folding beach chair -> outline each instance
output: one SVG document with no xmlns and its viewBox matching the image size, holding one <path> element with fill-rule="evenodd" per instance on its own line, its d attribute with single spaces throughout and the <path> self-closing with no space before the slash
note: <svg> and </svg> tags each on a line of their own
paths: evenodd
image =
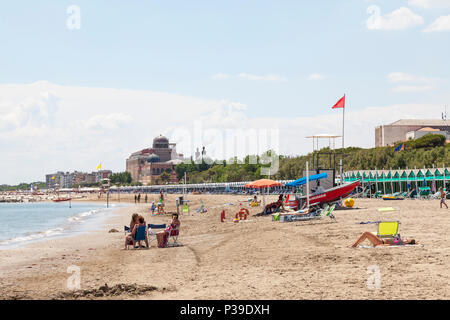
<svg viewBox="0 0 450 320">
<path fill-rule="evenodd" d="M 182 207 L 182 214 L 185 215 L 185 214 L 189 214 L 189 206 L 187 204 L 183 204 Z"/>
<path fill-rule="evenodd" d="M 163 229 L 163 231 L 166 227 L 166 224 L 148 224 L 148 231 L 149 245 L 153 240 L 157 240 L 156 235 L 155 229 Z"/>
<path fill-rule="evenodd" d="M 126 233 L 130 233 L 133 231 L 129 228 L 131 227 L 125 226 L 124 227 L 124 232 L 126 236 Z"/>
<path fill-rule="evenodd" d="M 378 228 L 377 233 L 376 235 L 380 238 L 393 238 L 397 236 L 398 236 L 398 231 L 400 222 L 398 221 L 382 221 L 378 222 Z"/>
<path fill-rule="evenodd" d="M 146 226 L 137 226 L 135 237 L 133 240 L 133 248 L 136 248 L 136 243 L 138 243 L 138 246 L 141 247 L 141 241 L 145 241 L 146 235 Z"/>
<path fill-rule="evenodd" d="M 177 241 L 178 240 L 179 232 L 179 226 L 177 226 L 177 227 L 171 230 L 170 230 L 167 241 L 167 246 L 177 246 L 179 245 Z M 172 239 L 172 243 L 171 241 Z"/>
<path fill-rule="evenodd" d="M 334 203 L 332 206 L 328 206 L 328 205 L 317 214 L 317 211 L 311 213 L 311 214 L 303 216 L 295 217 L 293 217 L 292 221 L 310 221 L 319 220 L 327 216 L 331 218 L 329 219 L 335 220 L 335 218 L 333 214 L 333 212 L 336 206 Z"/>
</svg>

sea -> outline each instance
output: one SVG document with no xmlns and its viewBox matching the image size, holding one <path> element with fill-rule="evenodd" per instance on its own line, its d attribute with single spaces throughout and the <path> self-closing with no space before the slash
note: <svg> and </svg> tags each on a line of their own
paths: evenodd
<svg viewBox="0 0 450 320">
<path fill-rule="evenodd" d="M 108 209 L 104 203 L 74 202 L 32 202 L 28 203 L 0 203 L 0 249 L 16 248 L 31 242 L 41 241 L 58 237 L 71 236 L 85 232 L 96 228 L 101 221 L 109 215 L 113 210 L 126 205 L 110 204 Z"/>
</svg>

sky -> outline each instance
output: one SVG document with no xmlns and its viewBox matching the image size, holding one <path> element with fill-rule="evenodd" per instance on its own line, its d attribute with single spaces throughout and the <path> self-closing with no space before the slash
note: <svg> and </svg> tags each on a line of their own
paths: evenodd
<svg viewBox="0 0 450 320">
<path fill-rule="evenodd" d="M 331 110 L 331 106 L 345 94 L 345 146 L 374 147 L 374 126 L 390 123 L 402 118 L 440 118 L 446 104 L 450 107 L 450 0 L 356 0 L 288 1 L 251 0 L 85 1 L 18 1 L 1 3 L 0 18 L 0 36 L 2 43 L 0 54 L 0 185 L 43 180 L 46 174 L 58 171 L 94 171 L 99 162 L 105 170 L 125 171 L 125 160 L 132 152 L 151 146 L 153 138 L 162 133 L 177 143 L 177 150 L 189 157 L 197 147 L 205 146 L 209 155 L 219 159 L 235 154 L 239 156 L 272 148 L 285 155 L 301 155 L 312 151 L 312 142 L 305 136 L 327 133 L 342 135 L 342 110 Z M 259 136 L 256 145 L 240 137 L 253 135 Z M 329 142 L 323 140 L 319 146 L 327 146 Z"/>
</svg>

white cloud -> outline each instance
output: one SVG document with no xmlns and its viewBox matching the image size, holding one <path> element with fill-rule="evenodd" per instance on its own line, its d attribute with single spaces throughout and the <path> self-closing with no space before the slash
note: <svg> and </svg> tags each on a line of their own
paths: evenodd
<svg viewBox="0 0 450 320">
<path fill-rule="evenodd" d="M 0 183 L 13 183 L 44 179 L 44 174 L 59 170 L 70 171 L 74 170 L 93 171 L 100 161 L 103 167 L 118 171 L 125 170 L 125 160 L 132 152 L 151 146 L 153 138 L 160 134 L 167 135 L 172 142 L 180 142 L 176 149 L 188 156 L 198 147 L 206 144 L 208 155 L 212 155 L 212 149 L 217 149 L 215 154 L 220 155 L 220 144 L 214 143 L 214 133 L 224 134 L 229 131 L 237 133 L 241 130 L 279 130 L 279 140 L 270 142 L 280 153 L 288 155 L 305 154 L 311 151 L 311 142 L 304 137 L 313 134 L 328 133 L 341 134 L 341 113 L 331 110 L 325 114 L 308 117 L 295 117 L 290 114 L 271 117 L 258 113 L 248 113 L 245 103 L 228 100 L 209 100 L 145 90 L 130 90 L 65 86 L 41 82 L 33 85 L 20 84 L 0 85 L 0 149 L 2 153 L 0 164 L 1 175 Z M 346 111 L 346 146 L 373 147 L 375 126 L 392 122 L 402 118 L 439 118 L 443 105 L 401 105 L 369 107 L 353 111 L 350 100 Z M 198 120 L 205 131 L 196 134 L 195 125 Z M 52 91 L 51 99 L 44 94 Z M 204 144 L 197 143 L 202 135 Z M 191 144 L 187 138 L 190 134 L 193 138 Z M 249 153 L 244 150 L 238 156 Z M 321 141 L 321 146 L 329 144 Z M 176 137 L 177 132 L 183 135 Z"/>
<path fill-rule="evenodd" d="M 319 73 L 313 73 L 308 76 L 309 81 L 310 80 L 324 80 L 326 77 L 323 75 Z"/>
<path fill-rule="evenodd" d="M 216 80 L 225 80 L 230 78 L 230 75 L 222 73 L 218 73 L 213 75 L 212 74 L 211 79 Z"/>
<path fill-rule="evenodd" d="M 422 31 L 427 32 L 435 32 L 450 31 L 450 15 L 446 15 L 448 16 L 441 16 L 438 18 L 425 29 Z"/>
<path fill-rule="evenodd" d="M 85 128 L 89 129 L 106 130 L 115 130 L 120 128 L 126 125 L 132 123 L 133 119 L 130 115 L 119 113 L 114 113 L 106 115 L 96 115 L 88 119 L 84 124 Z"/>
<path fill-rule="evenodd" d="M 273 74 L 263 75 L 265 76 L 256 75 L 245 73 L 239 73 L 238 76 L 240 78 L 253 81 L 265 81 L 282 82 L 287 81 L 287 79 L 279 75 Z"/>
<path fill-rule="evenodd" d="M 413 6 L 429 9 L 434 8 L 443 8 L 450 7 L 450 0 L 408 0 L 408 3 Z"/>
<path fill-rule="evenodd" d="M 57 104 L 57 99 L 52 93 L 43 91 L 39 96 L 25 99 L 19 103 L 14 105 L 5 101 L 0 109 L 4 115 L 0 114 L 0 132 L 3 130 L 11 130 L 18 127 L 33 126 L 41 127 L 52 123 L 58 109 Z"/>
<path fill-rule="evenodd" d="M 412 74 L 400 72 L 393 72 L 389 74 L 388 74 L 387 78 L 390 83 L 410 82 L 429 82 L 432 80 L 431 79 L 424 77 L 420 77 Z"/>
<path fill-rule="evenodd" d="M 435 88 L 429 85 L 422 86 L 412 85 L 401 85 L 391 90 L 394 92 L 400 93 L 404 93 L 425 92 L 435 90 Z"/>
<path fill-rule="evenodd" d="M 387 79 L 389 83 L 397 84 L 398 86 L 392 89 L 393 92 L 400 93 L 413 93 L 426 92 L 431 91 L 437 89 L 433 85 L 435 79 L 424 77 L 419 76 L 407 73 L 399 72 L 393 72 L 387 75 Z"/>
<path fill-rule="evenodd" d="M 375 5 L 373 5 L 367 8 L 367 13 L 371 15 L 366 22 L 366 25 L 369 30 L 403 30 L 421 25 L 424 23 L 424 19 L 419 15 L 418 15 L 413 12 L 408 8 L 402 7 L 390 13 L 385 15 L 381 15 L 381 11 L 379 7 Z"/>
</svg>

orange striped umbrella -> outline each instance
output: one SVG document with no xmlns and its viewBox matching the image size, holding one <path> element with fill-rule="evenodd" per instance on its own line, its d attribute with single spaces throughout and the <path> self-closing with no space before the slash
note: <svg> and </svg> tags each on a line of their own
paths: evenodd
<svg viewBox="0 0 450 320">
<path fill-rule="evenodd" d="M 279 182 L 269 179 L 262 179 L 255 181 L 248 184 L 244 185 L 244 187 L 249 188 L 265 188 L 278 186 L 282 186 L 283 185 Z"/>
</svg>

